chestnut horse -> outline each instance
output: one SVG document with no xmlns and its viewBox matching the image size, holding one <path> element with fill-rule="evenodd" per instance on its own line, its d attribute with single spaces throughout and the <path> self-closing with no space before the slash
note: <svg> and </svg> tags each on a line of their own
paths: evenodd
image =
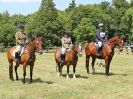
<svg viewBox="0 0 133 99">
<path fill-rule="evenodd" d="M 35 52 L 37 52 L 41 54 L 42 54 L 42 42 L 41 38 L 35 37 L 37 38 L 35 38 L 30 42 L 27 44 L 26 45 L 23 53 L 20 57 L 19 59 L 19 63 L 16 63 L 15 67 L 14 68 L 16 75 L 16 80 L 18 80 L 18 76 L 17 69 L 21 63 L 23 66 L 23 74 L 24 80 L 23 78 L 23 83 L 25 83 L 26 69 L 27 65 L 31 66 L 30 67 L 30 82 L 32 82 L 32 78 L 33 70 L 35 59 Z M 15 46 L 7 50 L 7 56 L 9 64 L 9 77 L 11 80 L 15 80 L 13 78 L 13 61 L 15 61 L 15 58 L 12 53 L 13 53 L 13 52 L 16 47 Z"/>
<path fill-rule="evenodd" d="M 82 56 L 82 46 L 79 44 L 73 44 L 73 45 L 70 51 L 66 51 L 65 60 L 64 64 L 61 63 L 61 56 L 60 58 L 61 52 L 61 48 L 57 49 L 55 53 L 56 68 L 56 72 L 58 67 L 58 73 L 59 71 L 58 78 L 61 74 L 62 76 L 62 69 L 64 65 L 67 65 L 67 73 L 66 78 L 69 79 L 69 69 L 70 65 L 73 65 L 73 74 L 74 72 L 73 77 L 75 80 L 76 78 L 75 74 L 76 70 L 76 66 L 78 61 L 78 57 L 77 54 L 79 54 L 79 56 Z"/>
<path fill-rule="evenodd" d="M 101 59 L 105 59 L 105 73 L 108 77 L 109 76 L 109 72 L 110 64 L 114 54 L 114 49 L 116 45 L 119 46 L 120 51 L 121 51 L 124 49 L 122 48 L 123 44 L 123 38 L 122 38 L 118 36 L 114 36 L 114 37 L 105 42 L 105 44 L 103 46 L 102 50 L 102 54 Z M 97 51 L 96 46 L 94 42 L 89 43 L 87 44 L 85 49 L 86 57 L 86 68 L 88 75 L 89 73 L 89 65 L 90 55 L 92 58 L 92 67 L 93 75 L 95 73 L 95 69 L 94 66 L 96 58 L 98 58 L 97 55 Z"/>
</svg>

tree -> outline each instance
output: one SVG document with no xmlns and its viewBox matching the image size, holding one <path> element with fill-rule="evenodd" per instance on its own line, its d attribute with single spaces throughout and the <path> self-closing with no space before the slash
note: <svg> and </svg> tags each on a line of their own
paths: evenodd
<svg viewBox="0 0 133 99">
<path fill-rule="evenodd" d="M 50 43 L 50 44 L 54 43 L 55 40 L 58 40 L 58 36 L 57 35 L 59 30 L 58 27 L 58 22 L 57 20 L 58 16 L 58 12 L 56 8 L 55 7 L 55 3 L 54 5 L 53 0 L 42 0 L 41 6 L 38 12 L 34 14 L 34 16 L 30 18 L 30 21 L 28 25 L 29 29 L 26 30 L 29 30 L 31 33 L 38 32 L 38 34 L 42 36 L 43 35 L 45 34 L 45 36 L 47 40 L 45 40 L 45 42 L 46 44 L 48 39 Z"/>
<path fill-rule="evenodd" d="M 96 28 L 95 27 L 92 23 L 91 19 L 89 18 L 83 18 L 78 26 L 74 31 L 74 36 L 78 41 L 86 43 L 84 42 L 87 42 L 93 40 L 94 38 Z"/>
<path fill-rule="evenodd" d="M 72 3 L 69 4 L 69 10 L 71 10 L 76 7 L 75 0 L 72 0 Z"/>
<path fill-rule="evenodd" d="M 16 30 L 17 28 L 11 24 L 5 23 L 7 24 L 2 24 L 0 27 L 0 42 L 2 46 L 4 46 L 5 49 L 6 47 L 15 45 L 15 36 Z"/>
</svg>

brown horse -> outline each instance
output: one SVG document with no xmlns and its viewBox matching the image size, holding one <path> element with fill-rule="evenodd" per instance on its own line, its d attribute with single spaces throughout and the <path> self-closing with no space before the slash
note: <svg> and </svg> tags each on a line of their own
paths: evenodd
<svg viewBox="0 0 133 99">
<path fill-rule="evenodd" d="M 109 76 L 109 72 L 110 64 L 114 54 L 114 49 L 116 45 L 118 45 L 121 52 L 123 50 L 122 45 L 123 47 L 123 38 L 122 38 L 118 36 L 114 36 L 114 37 L 105 42 L 105 44 L 103 46 L 101 59 L 105 59 L 105 69 L 106 67 L 105 73 L 108 77 Z M 88 75 L 89 73 L 89 65 L 90 55 L 92 58 L 92 70 L 94 75 L 95 71 L 95 68 L 94 67 L 95 61 L 97 57 L 97 51 L 96 46 L 94 42 L 89 43 L 87 44 L 85 49 L 86 57 L 86 68 Z"/>
<path fill-rule="evenodd" d="M 42 54 L 42 42 L 41 38 L 37 38 L 37 37 L 34 39 L 26 45 L 23 53 L 19 59 L 19 63 L 16 63 L 15 67 L 14 68 L 16 75 L 16 80 L 18 80 L 18 76 L 17 69 L 19 66 L 19 64 L 22 64 L 23 66 L 23 74 L 24 80 L 23 78 L 23 83 L 25 83 L 26 70 L 26 66 L 29 65 L 30 65 L 30 82 L 32 82 L 32 78 L 33 70 L 35 59 L 35 52 L 37 52 L 41 54 Z M 14 52 L 14 50 L 16 47 L 15 46 L 7 50 L 7 56 L 9 64 L 9 77 L 11 80 L 15 80 L 13 78 L 13 61 L 15 61 L 15 58 L 12 53 Z"/>
<path fill-rule="evenodd" d="M 61 63 L 61 59 L 60 54 L 61 56 L 61 48 L 57 49 L 55 53 L 56 68 L 56 72 L 58 67 L 58 73 L 59 71 L 58 78 L 61 74 L 62 76 L 62 67 L 65 65 L 67 65 L 67 74 L 66 78 L 69 79 L 69 69 L 70 65 L 73 65 L 73 74 L 74 72 L 73 77 L 75 80 L 76 78 L 75 74 L 76 70 L 76 66 L 78 61 L 78 57 L 77 54 L 79 54 L 79 56 L 82 56 L 82 46 L 79 44 L 73 44 L 73 45 L 70 51 L 67 51 L 65 56 L 65 60 L 64 64 Z"/>
</svg>

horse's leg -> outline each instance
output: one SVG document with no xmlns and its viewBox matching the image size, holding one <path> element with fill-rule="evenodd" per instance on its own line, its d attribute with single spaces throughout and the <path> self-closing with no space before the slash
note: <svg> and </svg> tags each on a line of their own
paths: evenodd
<svg viewBox="0 0 133 99">
<path fill-rule="evenodd" d="M 71 65 L 67 65 L 67 72 L 66 79 L 69 79 L 69 66 Z"/>
<path fill-rule="evenodd" d="M 62 77 L 62 71 L 63 65 L 60 65 L 60 74 Z"/>
<path fill-rule="evenodd" d="M 95 68 L 94 67 L 96 58 L 94 57 L 92 57 L 92 71 L 93 75 L 95 72 Z"/>
<path fill-rule="evenodd" d="M 75 76 L 76 68 L 76 64 L 74 64 L 73 67 L 73 78 L 76 79 L 76 74 Z"/>
<path fill-rule="evenodd" d="M 23 77 L 23 83 L 25 83 L 25 79 L 26 73 L 26 64 L 24 64 L 23 67 L 23 75 L 24 79 Z"/>
<path fill-rule="evenodd" d="M 90 56 L 87 56 L 86 54 L 86 68 L 88 75 L 89 73 L 89 62 Z"/>
<path fill-rule="evenodd" d="M 105 60 L 105 65 L 106 63 L 105 70 L 105 75 L 108 76 L 109 76 L 109 72 L 110 62 L 111 61 L 109 57 L 106 57 Z"/>
<path fill-rule="evenodd" d="M 30 64 L 30 84 L 32 82 L 32 78 L 33 72 L 34 62 Z"/>
<path fill-rule="evenodd" d="M 9 62 L 9 79 L 14 80 L 13 77 L 13 62 Z"/>
<path fill-rule="evenodd" d="M 16 64 L 14 68 L 16 75 L 16 80 L 18 80 L 18 76 L 17 69 L 19 66 L 19 64 Z"/>
<path fill-rule="evenodd" d="M 59 77 L 61 74 L 61 68 L 60 63 L 57 63 L 56 69 L 58 66 L 58 71 L 57 76 Z"/>
</svg>

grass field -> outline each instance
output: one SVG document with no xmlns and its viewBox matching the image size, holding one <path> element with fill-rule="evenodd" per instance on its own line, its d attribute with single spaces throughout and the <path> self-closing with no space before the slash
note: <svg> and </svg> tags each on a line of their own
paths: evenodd
<svg viewBox="0 0 133 99">
<path fill-rule="evenodd" d="M 56 74 L 55 67 L 55 63 L 54 59 L 53 54 L 47 53 L 42 54 L 44 55 L 37 55 L 37 59 L 35 65 L 33 73 L 33 83 L 29 85 L 29 67 L 27 67 L 26 83 L 25 86 L 22 82 L 23 76 L 23 70 L 21 65 L 18 69 L 19 79 L 18 81 L 10 81 L 8 78 L 8 65 L 5 53 L 1 53 L 0 56 L 0 99 L 133 99 L 133 54 L 126 55 L 125 51 L 119 55 L 116 52 L 115 55 L 112 61 L 110 69 L 111 75 L 110 77 L 106 77 L 104 74 L 105 69 L 104 67 L 100 68 L 95 66 L 96 70 L 96 74 L 95 75 L 89 74 L 91 75 L 87 75 L 85 67 L 85 54 L 84 56 L 79 58 L 79 61 L 76 69 L 78 70 L 76 72 L 77 78 L 76 80 L 72 78 L 72 68 L 70 68 L 71 79 L 67 80 L 65 77 L 66 73 L 66 67 L 63 68 L 63 77 L 58 78 Z M 90 68 L 90 72 L 92 72 L 91 69 L 91 65 Z M 14 74 L 14 79 L 15 77 L 15 72 Z"/>
</svg>

